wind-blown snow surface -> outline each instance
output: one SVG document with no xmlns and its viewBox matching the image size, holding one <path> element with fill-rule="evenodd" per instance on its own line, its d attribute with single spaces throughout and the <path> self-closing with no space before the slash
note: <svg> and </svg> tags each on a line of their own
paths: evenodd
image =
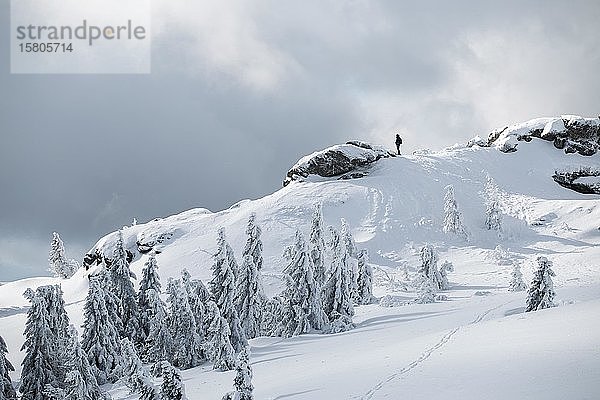
<svg viewBox="0 0 600 400">
<path fill-rule="evenodd" d="M 241 202 L 217 214 L 201 208 L 123 229 L 125 244 L 137 255 L 131 267 L 138 276 L 147 257 L 136 252 L 136 241 L 147 242 L 162 235 L 169 238 L 157 247 L 161 278 L 178 275 L 183 267 L 205 282 L 210 279 L 211 255 L 215 249 L 217 227 L 225 226 L 228 238 L 238 257 L 245 242 L 244 228 L 249 215 L 254 212 L 263 230 L 265 263 L 262 271 L 269 296 L 281 290 L 282 250 L 292 242 L 296 228 L 307 232 L 314 204 L 322 201 L 325 221 L 338 226 L 340 217 L 348 219 L 359 248 L 368 248 L 375 271 L 375 295 L 391 295 L 391 303 L 402 304 L 414 296 L 412 289 L 404 290 L 419 264 L 418 251 L 425 241 L 433 243 L 440 252 L 440 261 L 450 260 L 455 266 L 446 300 L 434 304 L 387 307 L 376 305 L 356 307 L 355 330 L 335 335 L 305 335 L 291 339 L 259 338 L 251 341 L 256 399 L 319 399 L 446 398 L 592 399 L 600 397 L 600 230 L 600 196 L 580 194 L 558 186 L 551 177 L 555 170 L 584 166 L 599 167 L 600 156 L 567 155 L 541 139 L 521 144 L 517 152 L 503 153 L 494 148 L 455 148 L 436 153 L 382 159 L 375 163 L 367 177 L 343 181 L 318 179 L 293 183 L 262 199 Z M 554 262 L 558 308 L 522 315 L 526 293 L 508 293 L 507 288 L 513 263 L 520 263 L 526 283 L 532 278 L 533 260 L 542 254 Z M 20 296 L 26 288 L 57 281 L 41 278 L 8 283 L 0 287 L 0 332 L 9 346 L 9 359 L 20 369 L 22 336 L 27 302 Z M 231 388 L 233 373 L 214 372 L 209 365 L 182 372 L 189 398 L 218 399 Z M 504 221 L 503 237 L 484 229 L 485 207 L 481 194 L 488 175 L 494 178 L 500 189 Z M 468 241 L 442 233 L 444 186 L 454 184 L 458 203 L 470 235 Z M 72 322 L 81 326 L 81 311 L 87 288 L 83 270 L 62 284 Z M 94 248 L 111 255 L 115 233 L 100 240 Z M 115 398 L 134 398 L 117 385 L 112 391 Z M 20 370 L 11 375 L 17 381 Z"/>
</svg>

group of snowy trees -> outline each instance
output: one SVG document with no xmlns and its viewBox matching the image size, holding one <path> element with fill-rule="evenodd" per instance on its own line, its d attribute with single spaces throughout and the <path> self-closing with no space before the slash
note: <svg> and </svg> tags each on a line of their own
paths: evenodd
<svg viewBox="0 0 600 400">
<path fill-rule="evenodd" d="M 135 276 L 131 273 L 123 245 L 122 235 L 120 231 L 112 259 L 106 261 L 105 271 L 90 277 L 89 289 L 84 308 L 83 340 L 79 343 L 77 330 L 69 324 L 61 289 L 59 285 L 41 286 L 34 291 L 29 289 L 24 293 L 31 303 L 28 313 L 23 349 L 26 353 L 23 366 L 19 390 L 25 400 L 57 399 L 80 400 L 92 400 L 105 398 L 98 386 L 123 379 L 132 392 L 138 391 L 144 400 L 171 400 L 184 398 L 180 375 L 169 363 L 176 352 L 173 337 L 160 295 L 160 282 L 156 269 L 156 261 L 152 255 L 145 266 L 139 293 L 135 292 L 132 280 Z M 160 394 L 152 383 L 149 375 L 143 367 L 142 360 L 155 363 L 154 373 L 163 377 Z M 172 319 L 179 330 L 184 322 L 182 318 Z M 187 341 L 189 331 L 184 335 Z"/>
<path fill-rule="evenodd" d="M 447 276 L 447 272 L 453 272 L 454 270 L 452 263 L 445 261 L 438 270 L 437 266 L 439 257 L 437 251 L 433 245 L 426 243 L 420 250 L 421 265 L 418 270 L 415 285 L 417 289 L 416 303 L 430 303 L 435 302 L 437 291 L 449 289 L 449 284 Z"/>
<path fill-rule="evenodd" d="M 88 356 L 79 343 L 77 332 L 74 327 L 69 325 L 69 318 L 65 310 L 65 305 L 62 295 L 62 291 L 59 285 L 39 286 L 35 291 L 28 289 L 24 295 L 30 302 L 31 306 L 28 312 L 25 330 L 25 341 L 22 348 L 26 353 L 22 366 L 21 382 L 19 390 L 22 394 L 21 399 L 26 400 L 58 399 L 81 400 L 102 399 L 98 383 L 88 360 Z"/>
<path fill-rule="evenodd" d="M 254 214 L 250 216 L 246 229 L 247 239 L 239 264 L 222 228 L 217 233 L 217 249 L 213 257 L 212 278 L 207 287 L 184 270 L 180 279 L 169 279 L 165 288 L 166 304 L 161 297 L 162 289 L 156 257 L 151 253 L 144 266 L 137 293 L 123 240 L 122 230 L 118 232 L 112 257 L 104 259 L 104 269 L 90 277 L 88 294 L 85 302 L 83 332 L 80 345 L 77 330 L 69 324 L 60 286 L 43 286 L 34 291 L 28 290 L 25 295 L 31 303 L 27 319 L 25 349 L 20 391 L 24 400 L 53 399 L 87 400 L 103 398 L 99 386 L 121 380 L 144 400 L 158 399 L 167 400 L 184 398 L 184 392 L 178 369 L 188 369 L 209 361 L 218 370 L 237 369 L 234 391 L 227 398 L 252 399 L 251 371 L 248 362 L 247 340 L 261 335 L 294 336 L 309 332 L 339 332 L 351 328 L 354 306 L 372 302 L 372 272 L 366 250 L 357 250 L 348 223 L 342 218 L 340 229 L 324 226 L 321 206 L 317 205 L 314 210 L 308 242 L 300 231 L 296 232 L 293 244 L 283 252 L 288 263 L 283 272 L 286 287 L 281 294 L 271 299 L 265 296 L 260 272 L 263 266 L 261 231 Z M 58 235 L 54 233 L 50 261 L 54 272 L 65 279 L 72 274 L 64 255 L 64 247 Z M 3 377 L 0 396 L 12 396 L 10 381 Z M 0 373 L 7 377 L 12 367 L 3 356 L 0 360 Z M 153 384 L 152 376 L 163 376 L 160 390 Z"/>
<path fill-rule="evenodd" d="M 469 233 L 464 224 L 462 214 L 459 210 L 458 203 L 456 199 L 453 185 L 449 185 L 445 187 L 444 204 L 443 232 L 454 234 L 467 240 L 469 239 Z M 496 231 L 499 236 L 502 231 L 502 212 L 500 206 L 499 197 L 500 191 L 493 178 L 488 176 L 486 182 L 483 193 L 485 208 L 485 228 L 489 230 Z"/>
<path fill-rule="evenodd" d="M 326 236 L 321 206 L 317 205 L 313 213 L 308 243 L 300 231 L 296 231 L 294 243 L 285 250 L 284 255 L 288 264 L 283 270 L 286 287 L 280 295 L 268 300 L 264 308 L 263 333 L 269 335 L 288 337 L 313 331 L 332 332 L 340 332 L 351 328 L 355 305 L 372 303 L 372 271 L 368 263 L 368 255 L 366 250 L 357 250 L 347 222 L 342 218 L 339 232 L 333 225 L 328 227 Z"/>
</svg>

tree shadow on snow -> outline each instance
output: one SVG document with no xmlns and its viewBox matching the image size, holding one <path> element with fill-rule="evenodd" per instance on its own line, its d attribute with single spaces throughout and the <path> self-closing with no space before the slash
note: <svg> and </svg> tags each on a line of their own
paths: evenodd
<svg viewBox="0 0 600 400">
<path fill-rule="evenodd" d="M 285 399 L 300 395 L 313 392 L 315 391 L 322 390 L 319 388 L 314 388 L 316 389 L 311 389 L 298 392 L 291 393 L 277 396 L 278 397 L 273 398 L 273 400 L 278 400 Z"/>
<path fill-rule="evenodd" d="M 389 315 L 370 318 L 356 325 L 356 329 L 366 327 L 371 327 L 386 323 L 401 322 L 406 322 L 428 318 L 452 313 L 456 310 L 445 310 L 447 311 L 427 312 L 420 312 L 408 313 L 396 315 Z"/>
<path fill-rule="evenodd" d="M 525 307 L 518 307 L 516 308 L 510 309 L 505 311 L 504 316 L 508 316 L 517 314 L 521 314 L 524 313 Z"/>
</svg>

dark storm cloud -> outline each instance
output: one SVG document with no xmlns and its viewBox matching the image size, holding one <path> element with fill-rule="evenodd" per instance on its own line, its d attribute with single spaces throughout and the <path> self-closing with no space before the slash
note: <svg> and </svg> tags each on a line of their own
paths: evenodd
<svg viewBox="0 0 600 400">
<path fill-rule="evenodd" d="M 0 68 L 0 280 L 44 272 L 51 230 L 60 231 L 72 256 L 77 258 L 100 236 L 136 219 L 142 221 L 199 206 L 217 211 L 243 198 L 257 198 L 278 188 L 287 168 L 305 153 L 351 138 L 388 142 L 396 128 L 405 134 L 408 151 L 420 147 L 440 148 L 504 124 L 543 115 L 574 113 L 595 115 L 600 99 L 600 80 L 597 75 L 600 7 L 597 2 L 448 2 L 352 1 L 286 2 L 154 2 L 152 75 L 9 75 L 9 60 L 3 57 Z M 2 32 L 0 51 L 8 55 L 9 15 L 6 1 L 0 5 Z"/>
</svg>

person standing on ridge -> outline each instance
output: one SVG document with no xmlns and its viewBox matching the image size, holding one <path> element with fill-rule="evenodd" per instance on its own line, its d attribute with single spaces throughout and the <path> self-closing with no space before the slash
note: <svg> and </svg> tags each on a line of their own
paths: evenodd
<svg viewBox="0 0 600 400">
<path fill-rule="evenodd" d="M 395 145 L 396 143 L 397 150 L 397 154 L 400 155 L 400 146 L 402 143 L 402 139 L 399 134 L 396 134 Z"/>
</svg>

